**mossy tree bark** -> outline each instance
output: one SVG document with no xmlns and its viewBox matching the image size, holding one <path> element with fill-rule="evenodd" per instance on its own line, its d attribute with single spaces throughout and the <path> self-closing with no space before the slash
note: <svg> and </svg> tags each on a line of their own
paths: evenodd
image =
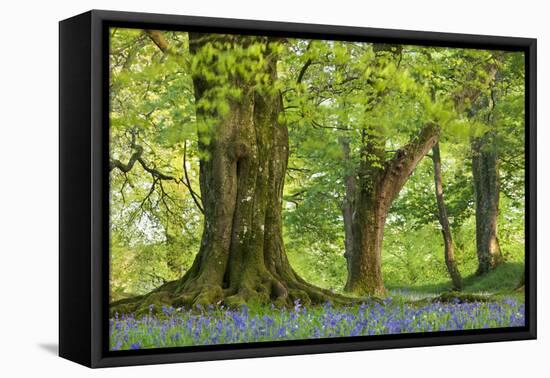
<svg viewBox="0 0 550 378">
<path fill-rule="evenodd" d="M 271 39 L 218 36 L 190 33 L 189 37 L 191 54 L 197 54 L 206 43 L 216 41 L 227 50 L 246 49 L 248 44 L 262 44 L 262 58 L 255 57 L 249 66 L 263 60 L 259 73 L 268 79 L 260 88 L 247 75 L 237 72 L 227 74 L 227 85 L 240 90 L 239 98 L 227 98 L 229 110 L 222 114 L 197 106 L 197 120 L 213 121 L 213 127 L 205 131 L 199 131 L 200 165 L 200 184 L 204 221 L 204 228 L 200 249 L 191 267 L 181 279 L 170 282 L 138 300 L 119 302 L 121 311 L 145 311 L 149 304 L 154 303 L 182 306 L 221 304 L 236 306 L 252 301 L 289 305 L 298 299 L 303 303 L 320 303 L 327 300 L 347 302 L 348 298 L 308 284 L 294 272 L 290 265 L 284 248 L 282 234 L 282 216 L 283 188 L 288 158 L 288 132 L 282 116 L 282 99 L 279 92 L 273 90 L 277 77 L 277 56 Z M 215 91 L 220 72 L 206 72 L 204 68 L 193 76 L 196 102 L 200 103 Z"/>
<path fill-rule="evenodd" d="M 434 168 L 434 173 L 435 191 L 438 209 L 438 219 L 441 226 L 441 230 L 444 244 L 444 254 L 446 267 L 452 282 L 453 290 L 462 290 L 462 280 L 461 275 L 454 257 L 454 249 L 450 224 L 445 203 L 443 189 L 441 166 L 441 155 L 438 141 L 432 149 L 433 156 L 432 157 Z"/>
<path fill-rule="evenodd" d="M 476 242 L 478 262 L 477 274 L 483 274 L 488 272 L 503 262 L 503 259 L 497 235 L 498 227 L 499 202 L 500 190 L 498 160 L 498 155 L 496 143 L 496 136 L 494 131 L 489 131 L 479 138 L 475 138 L 472 143 L 472 164 L 476 212 Z"/>
<path fill-rule="evenodd" d="M 476 246 L 478 261 L 477 274 L 484 274 L 503 262 L 497 235 L 499 192 L 499 180 L 498 155 L 496 141 L 496 134 L 492 120 L 493 111 L 495 107 L 496 87 L 498 80 L 499 64 L 503 58 L 503 54 L 495 54 L 492 61 L 485 64 L 486 76 L 480 83 L 483 87 L 466 87 L 454 97 L 456 109 L 467 110 L 470 116 L 475 116 L 480 105 L 475 103 L 481 102 L 481 107 L 488 106 L 488 115 L 485 124 L 490 128 L 480 137 L 473 137 L 471 142 L 472 150 L 472 167 L 476 213 Z M 490 90 L 490 95 L 485 98 L 483 88 Z"/>
<path fill-rule="evenodd" d="M 429 122 L 424 126 L 418 136 L 412 140 L 397 152 L 392 159 L 384 161 L 384 144 L 381 137 L 371 137 L 365 143 L 359 170 L 358 182 L 354 204 L 354 210 L 352 226 L 353 240 L 353 252 L 351 260 L 351 267 L 346 287 L 346 291 L 361 295 L 369 295 L 382 296 L 385 292 L 381 269 L 381 256 L 384 228 L 389 208 L 396 197 L 419 162 L 429 151 L 438 140 L 440 131 L 439 126 Z M 382 133 L 373 133 L 378 136 Z"/>
</svg>

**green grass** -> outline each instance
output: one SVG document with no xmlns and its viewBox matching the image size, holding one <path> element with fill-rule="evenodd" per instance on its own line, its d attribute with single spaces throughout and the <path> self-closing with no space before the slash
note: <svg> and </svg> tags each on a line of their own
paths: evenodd
<svg viewBox="0 0 550 378">
<path fill-rule="evenodd" d="M 505 263 L 499 266 L 494 270 L 484 275 L 479 276 L 472 274 L 464 278 L 464 291 L 474 293 L 485 292 L 495 294 L 513 291 L 518 288 L 522 279 L 525 269 L 524 264 L 516 262 L 512 262 L 508 263 Z"/>
<path fill-rule="evenodd" d="M 464 286 L 462 290 L 462 294 L 471 294 L 487 296 L 494 300 L 499 300 L 507 298 L 511 298 L 520 302 L 524 302 L 524 290 L 517 290 L 522 280 L 524 272 L 524 264 L 516 262 L 512 262 L 502 264 L 489 273 L 480 276 L 475 274 L 470 274 L 462 279 Z M 402 298 L 405 301 L 416 301 L 422 299 L 435 297 L 442 293 L 449 292 L 452 288 L 450 280 L 446 279 L 435 283 L 426 283 L 407 285 L 395 285 L 387 284 L 386 286 L 391 295 Z"/>
</svg>

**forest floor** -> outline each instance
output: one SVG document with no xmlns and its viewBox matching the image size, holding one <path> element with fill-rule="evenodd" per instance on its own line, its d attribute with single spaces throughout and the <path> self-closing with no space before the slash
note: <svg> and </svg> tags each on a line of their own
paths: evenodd
<svg viewBox="0 0 550 378">
<path fill-rule="evenodd" d="M 516 300 L 522 302 L 524 301 L 524 294 L 523 290 L 517 290 L 523 275 L 524 265 L 521 263 L 511 262 L 513 263 L 505 263 L 494 270 L 482 276 L 471 274 L 463 278 L 463 287 L 460 293 L 486 296 L 496 300 L 503 299 L 511 297 Z M 451 284 L 448 279 L 435 283 L 422 283 L 414 285 L 398 285 L 386 284 L 387 288 L 392 295 L 402 297 L 406 300 L 414 301 L 429 298 L 434 298 L 451 290 Z"/>
<path fill-rule="evenodd" d="M 383 300 L 345 306 L 335 306 L 328 302 L 321 306 L 304 306 L 298 302 L 291 308 L 278 308 L 253 304 L 237 309 L 214 306 L 197 309 L 176 309 L 171 307 L 155 308 L 151 304 L 149 314 L 137 317 L 132 314 L 117 314 L 110 321 L 110 350 L 116 350 L 254 342 L 409 333 L 511 327 L 519 327 L 525 324 L 524 290 L 516 288 L 521 276 L 521 269 L 515 264 L 506 264 L 483 277 L 469 276 L 464 278 L 464 290 L 459 294 L 450 293 L 446 281 L 440 284 L 402 287 L 388 285 L 388 296 Z"/>
</svg>

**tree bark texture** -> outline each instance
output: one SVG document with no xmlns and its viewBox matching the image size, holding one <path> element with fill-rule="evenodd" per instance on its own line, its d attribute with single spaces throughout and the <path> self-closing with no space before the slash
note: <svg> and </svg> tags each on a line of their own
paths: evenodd
<svg viewBox="0 0 550 378">
<path fill-rule="evenodd" d="M 439 139 L 440 130 L 438 125 L 430 123 L 425 125 L 417 136 L 402 148 L 398 150 L 392 159 L 384 161 L 384 143 L 373 138 L 366 142 L 359 170 L 358 186 L 356 192 L 352 225 L 353 241 L 353 252 L 351 262 L 351 268 L 345 290 L 360 295 L 367 295 L 382 296 L 385 292 L 381 271 L 382 261 L 381 256 L 384 228 L 389 208 L 396 197 L 421 159 L 425 156 Z"/>
<path fill-rule="evenodd" d="M 496 144 L 496 136 L 493 131 L 489 131 L 479 138 L 474 138 L 472 142 L 472 164 L 476 212 L 476 242 L 478 262 L 477 274 L 483 274 L 488 272 L 504 261 L 503 259 L 497 235 L 498 227 L 499 202 L 500 188 L 499 179 L 498 156 Z"/>
</svg>

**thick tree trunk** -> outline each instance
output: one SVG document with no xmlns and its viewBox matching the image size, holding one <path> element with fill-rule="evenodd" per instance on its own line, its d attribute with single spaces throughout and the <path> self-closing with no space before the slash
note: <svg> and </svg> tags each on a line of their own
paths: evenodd
<svg viewBox="0 0 550 378">
<path fill-rule="evenodd" d="M 347 291 L 360 295 L 384 295 L 385 291 L 381 272 L 382 260 L 381 256 L 385 221 L 391 204 L 400 191 L 419 162 L 429 151 L 439 139 L 439 126 L 429 123 L 423 127 L 419 135 L 398 151 L 392 159 L 384 162 L 384 144 L 371 137 L 371 141 L 366 144 L 359 172 L 359 177 L 355 200 L 352 231 L 353 235 L 353 250 L 351 268 L 346 287 Z"/>
<path fill-rule="evenodd" d="M 436 143 L 432 149 L 433 157 L 435 190 L 438 209 L 438 217 L 443 238 L 445 263 L 453 285 L 453 290 L 462 290 L 462 279 L 456 262 L 454 258 L 454 250 L 450 225 L 444 199 L 441 168 L 441 160 L 439 143 Z"/>
<path fill-rule="evenodd" d="M 484 274 L 503 262 L 503 258 L 501 252 L 497 235 L 497 228 L 499 208 L 499 196 L 500 192 L 499 185 L 498 157 L 494 132 L 491 131 L 486 133 L 480 138 L 475 138 L 472 142 L 472 164 L 474 187 L 476 210 L 476 242 L 478 262 L 477 274 Z"/>
<path fill-rule="evenodd" d="M 279 304 L 288 304 L 297 299 L 305 302 L 325 300 L 324 292 L 303 282 L 290 267 L 284 248 L 282 237 L 282 194 L 288 158 L 288 132 L 285 124 L 281 123 L 282 101 L 279 93 L 270 89 L 258 90 L 241 75 L 237 74 L 230 78 L 230 84 L 243 92 L 238 99 L 230 100 L 228 115 L 217 124 L 210 142 L 201 146 L 207 158 L 201 160 L 201 190 L 205 215 L 205 227 L 200 250 L 193 266 L 177 285 L 176 294 L 182 303 L 209 304 L 222 301 L 229 305 L 238 305 L 249 301 L 272 302 Z M 273 87 L 277 78 L 275 53 L 271 52 L 267 40 L 251 38 L 248 44 L 261 43 L 266 45 L 264 74 L 269 76 L 268 87 Z M 197 75 L 194 79 L 196 100 L 201 101 L 214 85 L 203 76 Z M 195 51 L 200 48 L 203 36 L 190 33 L 190 43 Z M 228 36 L 232 44 L 242 44 L 242 38 L 238 40 Z"/>
<path fill-rule="evenodd" d="M 252 80 L 239 73 L 231 75 L 225 73 L 230 87 L 241 89 L 239 98 L 227 98 L 229 110 L 224 116 L 198 106 L 197 115 L 199 121 L 214 121 L 212 129 L 199 131 L 199 142 L 203 158 L 200 162 L 200 183 L 205 222 L 200 249 L 192 266 L 180 280 L 168 283 L 136 301 L 119 303 L 121 311 L 144 311 L 152 303 L 170 304 L 176 306 L 222 304 L 237 306 L 251 301 L 287 305 L 298 299 L 303 303 L 320 303 L 329 300 L 346 302 L 350 299 L 307 284 L 291 268 L 284 249 L 282 234 L 282 193 L 288 158 L 288 134 L 286 125 L 281 122 L 282 100 L 278 91 L 256 89 Z M 252 43 L 263 43 L 265 48 L 263 73 L 269 76 L 267 87 L 272 87 L 277 79 L 276 56 L 269 46 L 269 40 L 252 37 L 243 43 L 242 37 L 223 36 L 219 37 L 190 33 L 190 51 L 198 55 L 206 40 L 212 43 L 221 42 L 220 46 L 245 48 Z M 196 101 L 200 103 L 216 90 L 218 75 L 223 75 L 214 64 L 207 75 L 200 72 L 193 77 Z M 256 63 L 241 60 L 240 64 Z M 209 65 L 205 61 L 203 68 Z"/>
<path fill-rule="evenodd" d="M 375 182 L 373 190 L 365 190 L 362 187 L 358 192 L 355 203 L 355 211 L 353 216 L 352 229 L 352 234 L 353 250 L 346 288 L 347 291 L 360 295 L 369 295 L 382 296 L 384 293 L 384 288 L 381 269 L 381 251 L 383 239 L 383 234 L 387 212 L 387 203 L 381 199 L 386 197 L 389 193 L 382 193 L 380 182 Z"/>
</svg>

